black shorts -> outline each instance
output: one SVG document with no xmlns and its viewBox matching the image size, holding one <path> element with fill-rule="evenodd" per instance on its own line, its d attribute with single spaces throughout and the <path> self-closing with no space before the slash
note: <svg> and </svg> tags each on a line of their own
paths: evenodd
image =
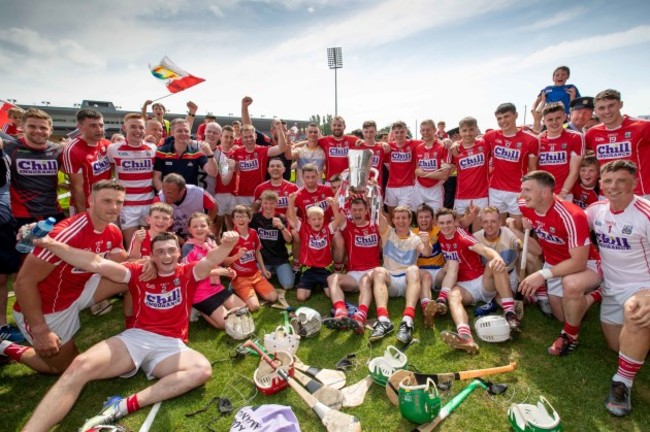
<svg viewBox="0 0 650 432">
<path fill-rule="evenodd" d="M 16 227 L 12 221 L 7 223 L 0 225 L 0 243 L 3 247 L 0 247 L 0 274 L 7 275 L 12 274 L 17 272 L 19 268 L 21 259 L 21 254 L 15 249 L 16 243 Z"/>
<path fill-rule="evenodd" d="M 324 268 L 309 267 L 308 269 L 303 272 L 297 285 L 297 288 L 300 289 L 314 290 L 319 284 L 323 289 L 327 287 L 327 277 L 331 275 L 331 271 Z"/>
<path fill-rule="evenodd" d="M 229 288 L 227 288 L 205 299 L 200 302 L 193 304 L 193 307 L 202 313 L 209 316 L 227 300 L 234 292 Z"/>
</svg>

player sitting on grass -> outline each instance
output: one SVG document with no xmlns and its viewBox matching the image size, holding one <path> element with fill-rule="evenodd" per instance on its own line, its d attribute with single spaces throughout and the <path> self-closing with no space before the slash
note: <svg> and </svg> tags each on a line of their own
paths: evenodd
<svg viewBox="0 0 650 432">
<path fill-rule="evenodd" d="M 438 240 L 447 263 L 447 270 L 437 302 L 445 304 L 448 302 L 452 317 L 457 328 L 457 333 L 446 331 L 441 332 L 441 337 L 444 342 L 454 349 L 464 350 L 472 354 L 478 353 L 479 349 L 472 336 L 464 306 L 474 304 L 478 301 L 490 302 L 498 292 L 501 296 L 502 305 L 505 312 L 505 317 L 511 329 L 519 331 L 520 323 L 515 313 L 515 305 L 509 282 L 505 264 L 498 252 L 485 246 L 457 225 L 454 211 L 442 208 L 437 215 L 437 221 L 441 234 Z M 486 268 L 481 261 L 481 256 L 489 261 Z"/>
<path fill-rule="evenodd" d="M 95 345 L 75 358 L 71 364 L 38 405 L 23 430 L 30 431 L 47 431 L 63 419 L 72 407 L 86 384 L 91 381 L 116 377 L 132 377 L 141 367 L 149 379 L 158 378 L 157 382 L 143 390 L 126 398 L 112 398 L 102 411 L 83 425 L 81 430 L 86 431 L 95 426 L 113 422 L 143 407 L 181 395 L 205 383 L 211 376 L 210 362 L 201 354 L 186 346 L 191 305 L 188 299 L 192 298 L 198 281 L 208 277 L 212 268 L 221 263 L 237 242 L 239 235 L 235 232 L 225 232 L 220 247 L 214 249 L 202 260 L 189 264 L 178 264 L 180 247 L 175 234 L 163 233 L 152 239 L 152 258 L 159 276 L 147 282 L 140 281 L 143 265 L 139 262 L 115 263 L 91 252 L 74 248 L 47 237 L 35 242 L 72 266 L 126 285 L 133 296 L 135 317 L 134 327 Z"/>
</svg>

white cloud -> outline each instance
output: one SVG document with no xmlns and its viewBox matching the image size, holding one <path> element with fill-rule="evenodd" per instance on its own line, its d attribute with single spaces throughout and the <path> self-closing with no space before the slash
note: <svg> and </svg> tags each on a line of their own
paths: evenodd
<svg viewBox="0 0 650 432">
<path fill-rule="evenodd" d="M 218 18 L 222 18 L 225 16 L 222 10 L 216 5 L 211 5 L 207 8 Z"/>
<path fill-rule="evenodd" d="M 550 17 L 539 20 L 529 25 L 520 28 L 530 31 L 538 31 L 554 27 L 575 20 L 588 10 L 584 7 L 575 7 L 568 9 L 563 9 Z"/>
</svg>

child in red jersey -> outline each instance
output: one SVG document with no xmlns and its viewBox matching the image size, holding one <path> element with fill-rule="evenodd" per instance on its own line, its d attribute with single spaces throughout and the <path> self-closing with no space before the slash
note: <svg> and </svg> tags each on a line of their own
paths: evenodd
<svg viewBox="0 0 650 432">
<path fill-rule="evenodd" d="M 600 196 L 598 184 L 599 182 L 599 164 L 597 158 L 593 155 L 588 155 L 582 161 L 580 167 L 579 180 L 572 190 L 573 199 L 573 203 L 584 209 L 585 209 L 591 204 L 599 200 Z"/>
<path fill-rule="evenodd" d="M 11 107 L 7 112 L 8 117 L 8 121 L 2 128 L 2 132 L 8 135 L 15 136 L 23 133 L 21 128 L 22 124 L 22 117 L 25 111 L 19 107 Z"/>
<path fill-rule="evenodd" d="M 264 300 L 271 302 L 277 301 L 278 293 L 268 280 L 272 274 L 266 269 L 261 252 L 261 243 L 256 230 L 249 227 L 251 219 L 251 209 L 243 205 L 236 205 L 233 210 L 232 216 L 235 229 L 240 235 L 237 245 L 233 248 L 229 257 L 224 260 L 223 265 L 229 265 L 236 275 L 231 284 L 234 291 L 246 304 L 252 313 L 260 308 L 258 295 Z"/>
</svg>

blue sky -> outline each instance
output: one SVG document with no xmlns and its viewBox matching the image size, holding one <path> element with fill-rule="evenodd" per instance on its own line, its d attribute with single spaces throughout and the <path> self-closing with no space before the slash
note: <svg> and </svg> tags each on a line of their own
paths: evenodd
<svg viewBox="0 0 650 432">
<path fill-rule="evenodd" d="M 301 118 L 334 112 L 334 73 L 327 68 L 326 48 L 336 46 L 343 47 L 343 69 L 339 70 L 339 114 L 345 117 L 349 131 L 368 119 L 375 119 L 380 127 L 400 118 L 412 127 L 422 119 L 446 120 L 449 127 L 468 114 L 477 118 L 482 129 L 495 127 L 493 111 L 500 102 L 515 102 L 523 119 L 524 106 L 530 106 L 540 88 L 550 84 L 553 68 L 566 63 L 572 70 L 571 80 L 585 96 L 610 87 L 622 91 L 625 112 L 633 115 L 650 114 L 650 54 L 650 1 L 612 1 L 416 0 L 212 0 L 137 2 L 128 0 L 59 2 L 27 0 L 18 2 L 2 1 L 0 19 L 0 99 L 16 98 L 20 104 L 49 101 L 54 105 L 72 106 L 84 99 L 108 100 L 126 109 L 138 110 L 144 100 L 167 95 L 164 85 L 148 73 L 148 64 L 156 64 L 165 54 L 185 70 L 206 79 L 205 83 L 163 100 L 173 112 L 183 112 L 188 99 L 199 104 L 199 113 L 238 114 L 242 96 L 251 95 L 255 101 L 250 110 L 254 116 Z"/>
</svg>

